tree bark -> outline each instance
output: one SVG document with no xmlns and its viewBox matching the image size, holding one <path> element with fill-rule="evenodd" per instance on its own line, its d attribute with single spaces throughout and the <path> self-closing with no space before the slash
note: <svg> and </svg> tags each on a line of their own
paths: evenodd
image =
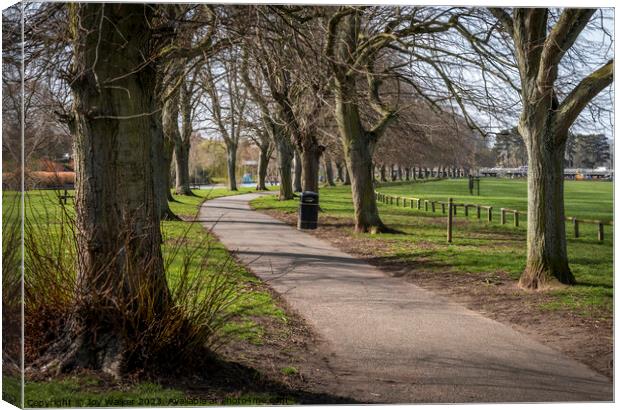
<svg viewBox="0 0 620 410">
<path fill-rule="evenodd" d="M 238 146 L 230 140 L 226 143 L 227 159 L 227 166 L 228 186 L 229 191 L 238 191 L 236 178 L 237 152 Z"/>
<path fill-rule="evenodd" d="M 278 171 L 280 178 L 279 200 L 289 200 L 294 198 L 291 170 L 295 150 L 289 139 L 284 136 L 280 136 L 276 138 L 276 146 L 278 162 Z"/>
<path fill-rule="evenodd" d="M 387 182 L 386 172 L 386 168 L 385 164 L 382 164 L 380 170 L 380 181 L 383 182 Z"/>
<path fill-rule="evenodd" d="M 155 77 L 154 69 L 148 66 L 135 70 L 144 64 L 144 50 L 148 49 L 150 38 L 149 18 L 152 9 L 140 4 L 119 4 L 73 3 L 69 7 L 69 21 L 73 38 L 74 69 L 77 74 L 72 82 L 76 171 L 76 226 L 78 251 L 75 306 L 67 330 L 67 345 L 61 361 L 55 364 L 61 372 L 78 367 L 97 369 L 118 377 L 128 366 L 127 347 L 149 324 L 149 318 L 164 315 L 170 302 L 161 249 L 161 234 L 154 185 L 152 157 L 153 123 L 147 114 L 153 106 Z M 124 318 L 133 318 L 133 327 L 123 326 Z"/>
<path fill-rule="evenodd" d="M 303 191 L 319 192 L 319 181 L 320 159 L 325 148 L 314 141 L 310 141 L 312 138 L 308 138 L 303 142 L 306 142 L 301 153 L 302 161 L 302 177 L 303 183 L 302 185 Z"/>
<path fill-rule="evenodd" d="M 173 200 L 170 190 L 170 169 L 172 158 L 172 150 L 171 145 L 164 135 L 162 124 L 161 114 L 157 113 L 151 116 L 151 135 L 153 139 L 152 146 L 151 160 L 153 165 L 153 174 L 156 203 L 160 220 L 181 220 L 178 216 L 171 211 L 168 201 Z"/>
<path fill-rule="evenodd" d="M 343 174 L 345 167 L 341 162 L 336 162 L 336 168 L 337 174 L 336 181 L 343 183 L 344 181 L 344 176 Z"/>
<path fill-rule="evenodd" d="M 542 289 L 553 286 L 559 282 L 565 284 L 575 284 L 575 279 L 569 267 L 567 254 L 566 239 L 563 184 L 564 180 L 564 159 L 565 143 L 559 144 L 554 142 L 562 139 L 553 133 L 549 133 L 542 129 L 537 128 L 532 130 L 524 130 L 523 135 L 530 139 L 528 145 L 528 219 L 527 242 L 527 257 L 526 268 L 519 281 L 520 286 L 529 289 Z"/>
<path fill-rule="evenodd" d="M 192 196 L 194 195 L 190 188 L 189 161 L 189 156 L 190 146 L 189 142 L 182 141 L 178 141 L 175 145 L 174 151 L 175 155 L 176 175 L 176 187 L 175 191 L 177 195 L 183 195 Z"/>
<path fill-rule="evenodd" d="M 345 178 L 343 184 L 343 185 L 347 186 L 351 185 L 351 181 L 350 174 L 348 168 L 345 163 L 345 170 L 344 168 Z"/>
<path fill-rule="evenodd" d="M 257 183 L 256 190 L 261 191 L 267 191 L 266 180 L 267 174 L 270 157 L 270 145 L 259 145 L 260 151 L 258 166 L 258 179 Z"/>
<path fill-rule="evenodd" d="M 301 155 L 297 149 L 295 149 L 294 152 L 293 162 L 294 166 L 293 181 L 293 188 L 294 192 L 302 192 L 303 188 L 302 183 L 303 168 Z"/>
<path fill-rule="evenodd" d="M 347 77 L 336 81 L 336 91 L 335 95 L 336 105 L 335 115 L 343 145 L 343 150 L 347 159 L 347 168 L 351 181 L 352 198 L 354 206 L 355 232 L 362 232 L 379 233 L 387 230 L 379 216 L 372 180 L 373 153 L 376 142 L 377 134 L 366 131 L 363 127 L 359 113 L 359 109 L 355 101 L 355 78 Z M 342 80 L 349 80 L 343 84 Z"/>
<path fill-rule="evenodd" d="M 327 183 L 330 186 L 335 186 L 334 175 L 332 163 L 330 156 L 328 154 L 324 154 L 324 158 L 325 172 Z"/>
<path fill-rule="evenodd" d="M 182 195 L 193 196 L 190 186 L 189 159 L 191 144 L 192 125 L 191 120 L 192 109 L 190 96 L 184 86 L 180 89 L 180 102 L 182 124 L 180 138 L 175 141 L 174 151 L 176 168 L 176 184 L 175 191 L 177 195 Z"/>
</svg>

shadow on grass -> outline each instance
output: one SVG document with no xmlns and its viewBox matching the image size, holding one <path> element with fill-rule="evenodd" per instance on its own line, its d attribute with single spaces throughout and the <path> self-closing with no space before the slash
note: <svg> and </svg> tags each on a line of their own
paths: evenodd
<svg viewBox="0 0 620 410">
<path fill-rule="evenodd" d="M 196 375 L 158 380 L 163 387 L 178 389 L 183 391 L 190 397 L 196 397 L 210 399 L 214 401 L 222 401 L 226 398 L 235 398 L 242 397 L 251 398 L 255 397 L 257 401 L 245 405 L 266 404 L 357 404 L 364 403 L 350 398 L 323 393 L 310 391 L 272 379 L 257 370 L 242 364 L 217 358 L 213 358 L 201 374 Z"/>
</svg>

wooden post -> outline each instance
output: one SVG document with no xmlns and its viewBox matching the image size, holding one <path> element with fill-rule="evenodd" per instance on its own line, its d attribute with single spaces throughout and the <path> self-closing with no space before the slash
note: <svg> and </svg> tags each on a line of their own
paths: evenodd
<svg viewBox="0 0 620 410">
<path fill-rule="evenodd" d="M 433 214 L 435 211 L 435 201 L 431 201 L 431 207 Z"/>
<path fill-rule="evenodd" d="M 579 223 L 576 217 L 573 217 L 572 220 L 573 221 L 574 235 L 575 238 L 579 238 Z"/>
<path fill-rule="evenodd" d="M 489 206 L 488 209 L 488 222 L 492 222 L 492 207 Z"/>
<path fill-rule="evenodd" d="M 428 211 L 428 205 L 429 201 L 427 200 L 424 201 L 425 211 Z"/>
<path fill-rule="evenodd" d="M 397 196 L 396 199 L 396 205 L 398 206 L 400 203 L 400 197 Z"/>
<path fill-rule="evenodd" d="M 469 206 L 470 205 L 466 204 L 464 206 L 464 216 L 467 217 L 468 217 L 468 210 Z"/>
<path fill-rule="evenodd" d="M 417 207 L 418 211 L 420 208 L 421 210 L 420 199 L 417 199 Z"/>
<path fill-rule="evenodd" d="M 477 217 L 477 219 L 481 219 L 481 209 L 480 205 L 476 205 Z"/>
<path fill-rule="evenodd" d="M 514 226 L 517 227 L 519 226 L 519 211 L 515 210 L 513 214 L 514 216 Z"/>
<path fill-rule="evenodd" d="M 445 203 L 441 203 L 442 213 L 443 214 L 445 214 Z"/>
<path fill-rule="evenodd" d="M 394 199 L 394 197 L 392 196 L 390 196 L 390 205 L 393 205 Z"/>
<path fill-rule="evenodd" d="M 598 224 L 598 239 L 599 241 L 603 241 L 604 239 L 604 227 L 603 223 L 599 221 Z"/>
<path fill-rule="evenodd" d="M 449 197 L 448 202 L 448 208 L 447 229 L 447 242 L 450 243 L 452 242 L 452 226 L 453 216 L 452 207 L 453 199 Z"/>
<path fill-rule="evenodd" d="M 505 224 L 505 220 L 506 212 L 505 208 L 501 208 L 500 211 L 500 224 L 503 225 Z"/>
<path fill-rule="evenodd" d="M 456 217 L 457 213 L 457 205 L 453 205 L 453 215 L 455 215 Z"/>
</svg>

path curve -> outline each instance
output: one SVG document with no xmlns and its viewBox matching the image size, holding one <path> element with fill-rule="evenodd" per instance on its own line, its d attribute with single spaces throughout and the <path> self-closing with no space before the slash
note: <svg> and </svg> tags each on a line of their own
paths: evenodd
<svg viewBox="0 0 620 410">
<path fill-rule="evenodd" d="M 239 259 L 277 292 L 303 317 L 312 325 L 330 353 L 327 359 L 333 371 L 333 380 L 326 380 L 330 393 L 346 396 L 363 402 L 404 403 L 591 401 L 610 401 L 614 398 L 612 382 L 604 376 L 511 328 L 401 279 L 391 277 L 361 260 L 338 250 L 329 243 L 307 233 L 301 232 L 267 215 L 251 210 L 248 202 L 262 194 L 245 194 L 209 200 L 202 206 L 200 216 L 206 228 L 211 229 L 228 249 L 235 252 Z"/>
</svg>

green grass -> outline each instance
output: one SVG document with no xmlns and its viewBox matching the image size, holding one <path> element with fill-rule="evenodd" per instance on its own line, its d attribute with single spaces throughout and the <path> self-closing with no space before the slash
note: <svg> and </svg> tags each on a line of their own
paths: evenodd
<svg viewBox="0 0 620 410">
<path fill-rule="evenodd" d="M 446 243 L 446 219 L 439 208 L 436 213 L 384 204 L 379 204 L 380 214 L 386 224 L 403 232 L 403 234 L 356 234 L 384 245 L 375 247 L 375 255 L 397 262 L 410 263 L 418 269 L 439 274 L 443 272 L 468 273 L 491 277 L 499 272 L 504 272 L 517 279 L 525 267 L 526 225 L 524 220 L 517 229 L 512 226 L 512 218 L 508 216 L 508 225 L 499 225 L 499 214 L 494 215 L 492 223 L 476 220 L 475 212 L 466 219 L 460 209 L 455 221 L 452 244 Z M 578 282 L 576 286 L 551 292 L 551 301 L 540 309 L 568 309 L 584 316 L 611 317 L 613 305 L 613 233 L 610 226 L 606 226 L 605 241 L 598 242 L 595 225 L 581 225 L 581 238 L 574 239 L 568 226 L 568 250 L 571 268 Z M 481 180 L 481 197 L 472 197 L 468 194 L 467 179 L 402 184 L 387 184 L 376 189 L 386 194 L 446 201 L 449 196 L 459 201 L 526 210 L 527 205 L 525 180 L 485 179 Z M 613 184 L 608 182 L 578 181 L 566 181 L 566 214 L 571 216 L 609 220 L 613 219 Z M 352 221 L 353 209 L 349 187 L 338 186 L 331 188 L 323 188 L 320 192 L 320 205 L 323 212 L 319 215 L 319 224 L 322 216 L 344 217 Z M 276 197 L 264 196 L 253 201 L 252 206 L 258 209 L 273 209 L 291 213 L 297 212 L 298 200 L 278 201 Z"/>
<path fill-rule="evenodd" d="M 497 213 L 493 217 L 498 216 L 500 207 L 515 209 L 523 212 L 522 218 L 526 217 L 525 213 L 527 209 L 527 183 L 525 179 L 480 178 L 480 196 L 469 194 L 467 179 L 450 179 L 421 183 L 402 183 L 386 184 L 376 189 L 380 192 L 386 194 L 420 198 L 431 200 L 446 201 L 450 196 L 457 202 L 472 203 L 494 207 Z M 570 217 L 574 216 L 585 219 L 594 219 L 606 221 L 613 219 L 613 183 L 605 181 L 565 181 L 564 185 L 565 195 L 565 214 Z"/>
<path fill-rule="evenodd" d="M 239 313 L 240 319 L 225 326 L 224 330 L 229 336 L 255 344 L 260 345 L 265 331 L 259 318 L 269 317 L 284 321 L 288 320 L 285 314 L 275 303 L 270 293 L 260 286 L 260 281 L 232 258 L 230 254 L 219 241 L 207 232 L 199 222 L 187 222 L 194 217 L 203 201 L 223 196 L 253 192 L 251 188 L 242 188 L 238 191 L 232 192 L 222 188 L 206 190 L 194 190 L 196 197 L 174 196 L 177 202 L 170 202 L 170 208 L 178 215 L 184 217 L 186 221 L 162 221 L 163 252 L 167 268 L 168 282 L 172 288 L 178 281 L 184 257 L 189 252 L 195 252 L 191 263 L 193 272 L 198 272 L 204 256 L 209 257 L 205 274 L 214 274 L 224 272 L 235 281 L 244 296 L 234 303 L 231 308 Z M 114 400 L 125 400 L 125 406 L 154 406 L 183 405 L 184 394 L 180 391 L 165 389 L 157 384 L 134 384 L 127 386 L 126 390 L 117 392 L 101 386 L 100 380 L 70 377 L 44 382 L 26 382 L 25 397 L 27 407 L 50 407 L 111 406 L 124 404 Z M 36 230 L 43 230 L 55 236 L 63 220 L 62 211 L 55 191 L 29 191 L 26 200 L 26 216 Z M 10 378 L 6 378 L 3 383 L 11 394 L 16 393 L 11 388 L 14 384 Z M 65 210 L 74 216 L 74 209 L 71 200 Z M 2 199 L 5 204 L 14 197 L 6 192 Z M 159 398 L 165 402 L 146 402 L 148 398 Z M 72 402 L 67 404 L 61 401 L 65 398 L 72 398 Z M 249 398 L 250 402 L 256 402 L 259 398 Z"/>
</svg>

